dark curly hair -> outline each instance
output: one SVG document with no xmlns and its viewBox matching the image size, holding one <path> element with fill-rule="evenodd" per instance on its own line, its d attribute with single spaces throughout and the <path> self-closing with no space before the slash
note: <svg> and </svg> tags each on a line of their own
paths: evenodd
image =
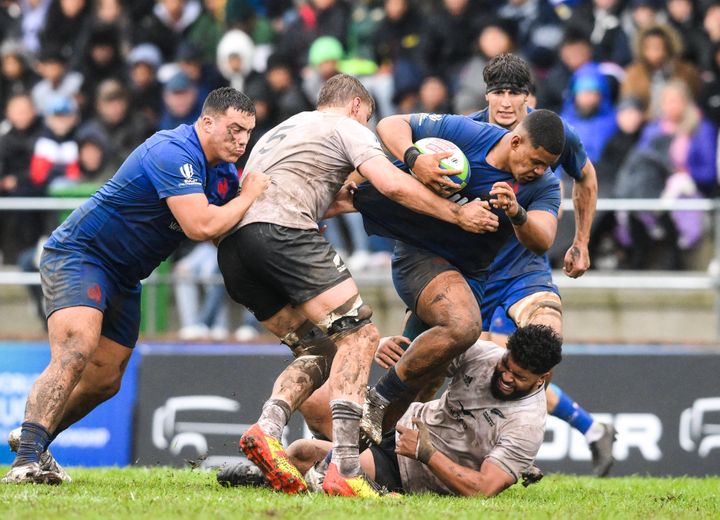
<svg viewBox="0 0 720 520">
<path fill-rule="evenodd" d="M 565 141 L 565 131 L 563 123 L 560 117 L 552 111 L 544 109 L 539 109 L 528 114 L 520 124 L 527 132 L 530 142 L 534 148 L 541 147 L 553 155 L 560 155 L 564 149 Z"/>
<path fill-rule="evenodd" d="M 562 358 L 562 339 L 551 327 L 543 325 L 529 325 L 519 328 L 508 338 L 507 347 L 514 361 L 521 367 L 537 375 L 545 374 L 560 362 Z"/>
<path fill-rule="evenodd" d="M 531 72 L 528 63 L 517 55 L 506 53 L 493 57 L 485 67 L 483 73 L 483 78 L 487 86 L 486 90 L 489 92 L 500 90 L 509 90 L 515 92 L 520 92 L 529 93 L 533 82 Z"/>
<path fill-rule="evenodd" d="M 224 114 L 230 108 L 253 115 L 255 115 L 255 108 L 253 103 L 248 96 L 236 89 L 231 87 L 221 87 L 210 92 L 205 101 L 202 108 L 201 114 L 215 116 Z"/>
</svg>

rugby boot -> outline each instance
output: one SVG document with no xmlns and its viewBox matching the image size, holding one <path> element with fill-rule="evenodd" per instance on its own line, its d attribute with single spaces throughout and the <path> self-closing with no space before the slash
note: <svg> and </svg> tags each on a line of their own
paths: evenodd
<svg viewBox="0 0 720 520">
<path fill-rule="evenodd" d="M 305 474 L 304 477 L 308 487 L 308 491 L 316 493 L 323 493 L 323 484 L 327 469 L 327 463 L 323 460 L 316 462 Z"/>
<path fill-rule="evenodd" d="M 593 474 L 598 477 L 607 477 L 614 462 L 613 453 L 613 446 L 616 436 L 616 431 L 613 425 L 609 424 L 603 423 L 604 433 L 598 440 L 588 444 L 592 455 Z"/>
<path fill-rule="evenodd" d="M 31 463 L 22 464 L 12 467 L 8 473 L 0 480 L 2 483 L 25 484 L 40 484 L 57 485 L 62 483 L 63 481 L 60 475 L 51 471 L 43 471 L 38 462 L 29 462 Z"/>
<path fill-rule="evenodd" d="M 367 498 L 379 498 L 384 495 L 383 491 L 378 485 L 363 474 L 358 475 L 354 477 L 346 477 L 340 474 L 339 470 L 336 464 L 330 463 L 328 467 L 322 483 L 322 488 L 325 493 L 332 496 L 354 497 Z"/>
<path fill-rule="evenodd" d="M 391 402 L 381 396 L 374 388 L 369 388 L 366 393 L 363 409 L 363 414 L 360 423 L 360 430 L 373 444 L 379 445 L 382 439 L 382 427 L 385 411 Z"/>
<path fill-rule="evenodd" d="M 241 438 L 239 444 L 242 451 L 260 470 L 273 488 L 291 494 L 307 491 L 307 484 L 299 471 L 290 461 L 280 441 L 262 431 L 258 424 L 254 424 Z"/>
<path fill-rule="evenodd" d="M 265 478 L 261 470 L 253 464 L 244 461 L 231 465 L 221 467 L 217 475 L 217 480 L 220 485 L 226 487 L 242 486 L 261 487 L 269 487 L 270 483 Z"/>
<path fill-rule="evenodd" d="M 41 471 L 50 472 L 59 476 L 63 482 L 71 482 L 72 478 L 56 460 L 49 449 L 40 455 L 40 467 Z M 21 427 L 19 427 L 9 432 L 8 437 L 8 444 L 11 451 L 16 453 L 20 445 Z"/>
<path fill-rule="evenodd" d="M 533 462 L 526 470 L 521 473 L 522 485 L 527 488 L 531 485 L 539 482 L 544 476 L 544 475 L 540 469 Z"/>
</svg>

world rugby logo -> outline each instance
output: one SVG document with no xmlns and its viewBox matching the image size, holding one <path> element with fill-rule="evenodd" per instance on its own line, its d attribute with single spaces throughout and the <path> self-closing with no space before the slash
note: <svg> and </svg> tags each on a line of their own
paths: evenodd
<svg viewBox="0 0 720 520">
<path fill-rule="evenodd" d="M 188 163 L 184 163 L 180 168 L 180 172 L 186 180 L 190 180 L 192 177 L 194 172 L 193 169 L 192 165 Z"/>
</svg>

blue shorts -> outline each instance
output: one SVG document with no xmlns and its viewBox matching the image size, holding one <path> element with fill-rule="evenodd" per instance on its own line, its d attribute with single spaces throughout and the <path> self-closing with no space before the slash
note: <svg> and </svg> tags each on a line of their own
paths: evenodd
<svg viewBox="0 0 720 520">
<path fill-rule="evenodd" d="M 497 279 L 491 276 L 487 282 L 482 300 L 478 300 L 483 318 L 483 331 L 493 332 L 508 335 L 515 331 L 517 327 L 513 320 L 507 314 L 511 306 L 527 296 L 540 292 L 552 292 L 559 295 L 558 287 L 552 282 L 552 274 L 548 271 L 533 271 L 514 278 L 506 279 Z"/>
<path fill-rule="evenodd" d="M 392 276 L 394 285 L 398 294 L 408 308 L 414 313 L 416 309 L 417 301 L 425 287 L 435 278 L 442 273 L 448 271 L 461 272 L 456 267 L 443 258 L 425 250 L 396 241 L 392 263 Z M 476 297 L 481 302 L 486 280 L 464 277 Z"/>
<path fill-rule="evenodd" d="M 99 259 L 86 253 L 44 249 L 40 261 L 40 271 L 46 317 L 58 310 L 70 307 L 83 306 L 96 308 L 103 312 L 101 335 L 126 347 L 133 348 L 138 340 L 140 320 L 141 283 L 131 286 L 124 284 L 111 274 Z"/>
</svg>

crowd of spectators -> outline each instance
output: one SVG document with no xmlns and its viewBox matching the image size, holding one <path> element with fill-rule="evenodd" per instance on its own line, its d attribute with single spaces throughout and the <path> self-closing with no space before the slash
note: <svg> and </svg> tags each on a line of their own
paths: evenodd
<svg viewBox="0 0 720 520">
<path fill-rule="evenodd" d="M 706 198 L 718 195 L 718 125 L 720 121 L 720 2 L 716 0 L 82 0 L 0 0 L 0 109 L 5 116 L 0 128 L 0 196 L 40 196 L 88 193 L 111 176 L 130 151 L 155 131 L 195 121 L 206 93 L 226 84 L 245 91 L 256 102 L 257 124 L 251 145 L 270 127 L 298 112 L 310 109 L 324 80 L 341 70 L 361 78 L 377 101 L 377 117 L 417 111 L 470 113 L 486 106 L 482 67 L 498 53 L 515 52 L 527 59 L 535 73 L 536 105 L 559 112 L 576 128 L 598 172 L 601 197 Z M 708 238 L 707 215 L 700 213 L 598 213 L 590 246 L 596 268 L 705 268 L 700 251 Z M 17 263 L 20 255 L 57 224 L 57 214 L 3 212 L 0 221 L 0 245 L 5 263 Z M 351 217 L 330 224 L 329 235 L 356 270 L 388 264 L 388 246 L 365 237 L 360 223 Z"/>
</svg>

